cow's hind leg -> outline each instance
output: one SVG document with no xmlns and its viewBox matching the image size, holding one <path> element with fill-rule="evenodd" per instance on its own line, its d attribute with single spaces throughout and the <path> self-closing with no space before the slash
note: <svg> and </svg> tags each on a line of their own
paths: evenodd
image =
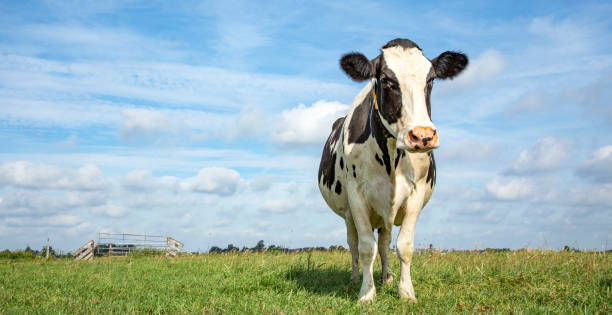
<svg viewBox="0 0 612 315">
<path fill-rule="evenodd" d="M 354 198 L 349 199 L 350 207 L 353 220 L 357 231 L 358 241 L 359 258 L 362 264 L 363 277 L 362 284 L 359 294 L 359 301 L 369 301 L 375 298 L 376 294 L 376 290 L 373 275 L 373 268 L 377 252 L 377 244 L 370 221 L 368 213 L 368 209 L 364 201 L 360 198 L 358 194 L 354 193 Z"/>
<path fill-rule="evenodd" d="M 349 246 L 351 257 L 352 266 L 351 281 L 356 284 L 360 279 L 359 266 L 359 262 L 358 241 L 357 232 L 356 228 L 350 213 L 347 213 L 345 220 L 347 232 L 347 242 Z"/>
<path fill-rule="evenodd" d="M 383 228 L 378 229 L 378 251 L 380 255 L 382 268 L 382 276 L 381 278 L 383 283 L 389 284 L 393 282 L 393 278 L 390 272 L 389 268 L 388 257 L 389 247 L 391 239 L 391 229 Z"/>
</svg>

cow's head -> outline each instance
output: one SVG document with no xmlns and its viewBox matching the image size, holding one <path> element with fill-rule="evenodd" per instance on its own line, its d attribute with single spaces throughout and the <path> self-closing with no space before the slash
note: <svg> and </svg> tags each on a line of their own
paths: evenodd
<svg viewBox="0 0 612 315">
<path fill-rule="evenodd" d="M 431 61 L 424 56 L 420 48 L 412 41 L 405 39 L 395 39 L 383 46 L 380 55 L 372 60 L 368 60 L 363 54 L 354 52 L 344 55 L 340 61 L 341 67 L 349 77 L 358 82 L 374 78 L 375 84 L 375 91 L 379 114 L 383 125 L 397 140 L 397 148 L 406 149 L 412 152 L 424 152 L 438 147 L 439 143 L 437 131 L 431 120 L 430 96 L 434 78 L 443 79 L 452 78 L 459 74 L 468 64 L 468 57 L 461 53 L 449 51 L 443 53 Z"/>
</svg>

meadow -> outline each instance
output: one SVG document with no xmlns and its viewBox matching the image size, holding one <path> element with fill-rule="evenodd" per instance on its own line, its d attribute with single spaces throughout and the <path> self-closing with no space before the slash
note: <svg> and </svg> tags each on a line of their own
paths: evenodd
<svg viewBox="0 0 612 315">
<path fill-rule="evenodd" d="M 397 299 L 397 288 L 399 265 L 395 256 L 390 260 L 395 282 L 389 285 L 377 284 L 378 295 L 373 303 L 357 303 L 359 284 L 350 283 L 350 254 L 346 252 L 276 253 L 245 253 L 186 255 L 173 259 L 157 256 L 99 257 L 89 262 L 76 262 L 67 259 L 18 261 L 7 260 L 0 262 L 0 313 L 275 313 L 441 313 L 456 312 L 531 313 L 612 313 L 612 253 L 568 251 L 522 250 L 501 252 L 427 252 L 415 254 L 412 269 L 412 276 L 419 303 L 413 304 Z M 376 276 L 380 278 L 380 265 L 377 261 Z"/>
</svg>

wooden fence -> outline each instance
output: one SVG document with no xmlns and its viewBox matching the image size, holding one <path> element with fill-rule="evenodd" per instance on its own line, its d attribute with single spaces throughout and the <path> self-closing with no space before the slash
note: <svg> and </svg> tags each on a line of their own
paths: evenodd
<svg viewBox="0 0 612 315">
<path fill-rule="evenodd" d="M 94 253 L 94 242 L 95 241 L 91 240 L 74 252 L 75 261 L 83 260 L 86 261 L 93 259 Z"/>
<path fill-rule="evenodd" d="M 92 240 L 87 243 L 75 251 L 73 255 L 76 261 L 83 260 L 87 261 L 92 259 L 96 256 L 109 256 L 126 255 L 132 252 L 143 251 L 152 251 L 160 253 L 165 253 L 166 257 L 175 257 L 183 250 L 184 244 L 168 236 L 123 233 L 117 234 L 100 232 L 97 244 Z"/>
<path fill-rule="evenodd" d="M 167 256 L 175 256 L 182 251 L 184 244 L 170 237 L 158 235 L 119 233 L 106 233 L 100 232 L 98 243 L 96 247 L 96 256 L 126 255 L 134 251 L 154 251 L 165 252 Z"/>
<path fill-rule="evenodd" d="M 182 251 L 184 244 L 170 237 L 167 237 L 166 256 L 166 257 L 170 256 L 174 257 L 179 253 Z"/>
</svg>

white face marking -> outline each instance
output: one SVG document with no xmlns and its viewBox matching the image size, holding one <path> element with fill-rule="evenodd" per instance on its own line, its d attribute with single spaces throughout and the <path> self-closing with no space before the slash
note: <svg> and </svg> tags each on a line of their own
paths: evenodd
<svg viewBox="0 0 612 315">
<path fill-rule="evenodd" d="M 381 50 L 388 68 L 394 72 L 399 83 L 402 96 L 402 109 L 401 118 L 395 123 L 390 125 L 392 131 L 394 131 L 398 141 L 405 141 L 407 133 L 414 128 L 418 126 L 436 129 L 427 112 L 425 89 L 427 82 L 427 78 L 432 68 L 432 64 L 422 53 L 418 48 L 406 48 L 399 46 L 395 46 Z"/>
</svg>

